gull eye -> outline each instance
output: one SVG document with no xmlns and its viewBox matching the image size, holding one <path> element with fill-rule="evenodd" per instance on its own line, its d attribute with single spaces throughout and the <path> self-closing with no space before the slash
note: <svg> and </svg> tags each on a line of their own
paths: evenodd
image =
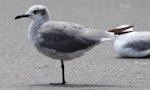
<svg viewBox="0 0 150 90">
<path fill-rule="evenodd" d="M 37 14 L 41 11 L 37 10 L 34 10 L 33 13 L 35 14 Z"/>
</svg>

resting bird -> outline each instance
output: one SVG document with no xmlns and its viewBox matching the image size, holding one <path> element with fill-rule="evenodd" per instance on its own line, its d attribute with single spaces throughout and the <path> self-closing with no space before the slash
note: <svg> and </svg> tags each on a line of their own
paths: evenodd
<svg viewBox="0 0 150 90">
<path fill-rule="evenodd" d="M 140 31 L 138 32 L 133 30 L 133 28 L 129 28 L 131 29 L 128 29 L 119 33 L 117 33 L 116 39 L 114 45 L 115 51 L 122 57 L 140 58 L 145 57 L 149 57 L 150 55 L 150 32 L 148 31 Z M 123 25 L 119 27 L 118 28 L 128 27 L 130 25 Z"/>
<path fill-rule="evenodd" d="M 81 25 L 73 23 L 58 21 L 51 21 L 49 18 L 49 13 L 47 7 L 42 5 L 35 5 L 30 8 L 29 9 L 25 14 L 16 16 L 15 19 L 17 19 L 25 17 L 31 18 L 33 20 L 30 25 L 28 31 L 29 38 L 31 42 L 38 51 L 44 55 L 54 59 L 59 60 L 61 61 L 62 75 L 62 83 L 52 83 L 50 84 L 57 85 L 63 85 L 66 83 L 65 78 L 64 67 L 64 63 L 63 61 L 67 60 L 71 60 L 73 59 L 81 56 L 85 54 L 83 53 L 89 50 L 96 45 L 97 45 L 107 40 L 111 40 L 114 36 L 114 33 L 112 32 L 106 31 L 102 31 L 94 29 Z M 130 26 L 124 28 L 114 29 L 114 31 L 122 31 L 126 29 L 130 28 Z"/>
</svg>

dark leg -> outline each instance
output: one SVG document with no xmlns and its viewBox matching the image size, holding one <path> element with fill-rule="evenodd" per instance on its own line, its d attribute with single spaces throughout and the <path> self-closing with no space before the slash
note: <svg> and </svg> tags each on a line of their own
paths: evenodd
<svg viewBox="0 0 150 90">
<path fill-rule="evenodd" d="M 65 70 L 63 60 L 61 60 L 61 64 L 62 72 L 62 84 L 65 84 L 66 83 L 65 78 Z"/>
<path fill-rule="evenodd" d="M 61 64 L 62 72 L 62 83 L 51 83 L 49 84 L 56 85 L 65 85 L 66 84 L 65 77 L 65 70 L 63 60 L 61 60 Z"/>
</svg>

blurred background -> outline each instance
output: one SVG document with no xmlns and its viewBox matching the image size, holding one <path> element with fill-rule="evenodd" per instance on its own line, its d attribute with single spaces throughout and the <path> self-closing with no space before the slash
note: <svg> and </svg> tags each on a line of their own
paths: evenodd
<svg viewBox="0 0 150 90">
<path fill-rule="evenodd" d="M 16 87 L 23 88 L 22 86 L 28 87 L 28 85 L 37 85 L 47 84 L 51 82 L 57 82 L 61 81 L 61 77 L 60 62 L 56 60 L 53 60 L 42 55 L 37 52 L 29 41 L 27 36 L 28 32 L 28 27 L 31 21 L 30 19 L 26 19 L 14 20 L 15 16 L 25 13 L 31 5 L 39 4 L 47 6 L 49 10 L 50 14 L 50 19 L 57 21 L 64 21 L 76 23 L 88 26 L 89 27 L 101 30 L 106 30 L 114 28 L 123 24 L 127 24 L 134 25 L 136 31 L 145 30 L 150 30 L 150 0 L 25 0 L 1 0 L 0 3 L 0 50 L 0 89 L 3 90 L 6 88 L 11 90 Z M 148 59 L 138 59 L 140 60 L 132 59 L 122 59 L 118 57 L 113 48 L 113 41 L 110 41 L 96 47 L 89 52 L 84 56 L 71 61 L 65 62 L 66 68 L 66 79 L 68 83 L 87 84 L 93 84 L 108 85 L 116 85 L 116 87 L 123 87 L 128 88 L 132 86 L 150 87 L 149 83 L 150 79 L 150 74 L 149 70 L 150 62 Z M 48 89 L 53 87 L 45 88 L 44 89 Z M 38 89 L 43 90 L 43 89 Z"/>
</svg>

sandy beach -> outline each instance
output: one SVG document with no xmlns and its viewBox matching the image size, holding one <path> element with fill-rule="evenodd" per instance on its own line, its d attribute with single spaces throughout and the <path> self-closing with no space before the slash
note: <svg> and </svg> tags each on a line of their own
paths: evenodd
<svg viewBox="0 0 150 90">
<path fill-rule="evenodd" d="M 0 90 L 150 90 L 150 58 L 142 58 L 138 59 L 126 58 L 120 58 L 114 50 L 113 46 L 114 40 L 106 42 L 102 44 L 95 47 L 83 56 L 70 61 L 65 62 L 66 76 L 67 85 L 63 86 L 55 86 L 48 84 L 51 82 L 61 82 L 61 74 L 60 61 L 49 58 L 42 55 L 38 52 L 35 49 L 28 39 L 28 27 L 31 21 L 30 19 L 26 19 L 14 20 L 17 15 L 25 13 L 31 5 L 39 4 L 47 6 L 49 10 L 50 14 L 50 19 L 57 21 L 64 21 L 76 23 L 100 30 L 107 30 L 118 27 L 123 24 L 129 24 L 135 26 L 135 30 L 139 31 L 144 30 L 150 30 L 150 0 L 30 0 L 26 1 L 20 0 L 4 0 L 0 2 L 0 40 Z"/>
</svg>

